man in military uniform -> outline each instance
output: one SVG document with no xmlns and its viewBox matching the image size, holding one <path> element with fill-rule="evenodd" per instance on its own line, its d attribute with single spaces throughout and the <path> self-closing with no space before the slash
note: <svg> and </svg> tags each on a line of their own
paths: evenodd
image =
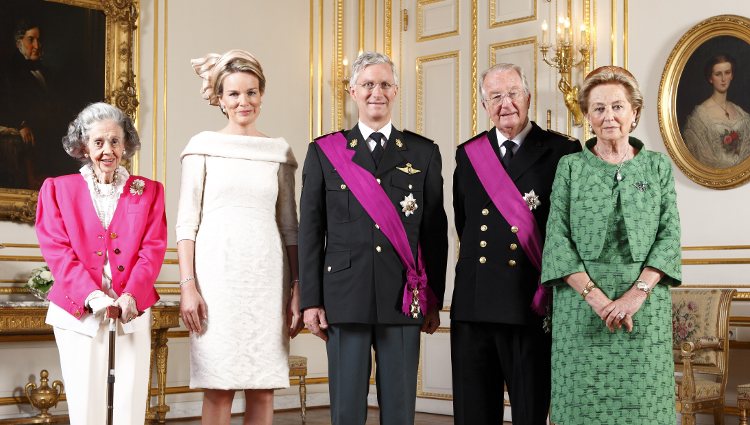
<svg viewBox="0 0 750 425">
<path fill-rule="evenodd" d="M 543 130 L 528 118 L 530 95 L 527 81 L 521 68 L 512 64 L 497 64 L 482 74 L 480 91 L 483 107 L 496 127 L 473 138 L 457 148 L 453 187 L 456 230 L 461 241 L 451 311 L 451 343 L 455 424 L 460 425 L 502 424 L 504 382 L 509 392 L 514 424 L 545 425 L 550 399 L 550 373 L 551 337 L 543 328 L 546 309 L 545 294 L 539 286 L 541 253 L 549 207 L 551 189 L 559 159 L 564 155 L 582 150 L 579 143 L 562 135 Z"/>
<path fill-rule="evenodd" d="M 299 239 L 301 303 L 306 327 L 315 335 L 326 341 L 332 421 L 333 425 L 360 425 L 366 422 L 371 352 L 374 347 L 377 370 L 378 399 L 382 425 L 413 425 L 414 418 L 420 330 L 432 334 L 438 326 L 444 291 L 447 254 L 447 221 L 443 206 L 441 158 L 437 145 L 422 136 L 393 128 L 391 113 L 398 91 L 398 80 L 394 65 L 387 56 L 365 51 L 353 64 L 350 93 L 358 108 L 360 121 L 352 129 L 323 136 L 311 143 L 304 164 Z"/>
</svg>

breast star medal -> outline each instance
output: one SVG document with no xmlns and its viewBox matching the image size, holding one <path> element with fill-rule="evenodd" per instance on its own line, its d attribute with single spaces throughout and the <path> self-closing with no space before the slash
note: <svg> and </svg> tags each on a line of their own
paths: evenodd
<svg viewBox="0 0 750 425">
<path fill-rule="evenodd" d="M 414 169 L 411 163 L 407 163 L 404 167 L 396 167 L 398 170 L 408 174 L 411 175 L 421 172 L 422 171 L 415 168 Z"/>
<path fill-rule="evenodd" d="M 530 210 L 536 209 L 539 205 L 540 207 L 541 203 L 538 196 L 536 195 L 534 189 L 529 192 L 524 194 L 523 198 Z"/>
<path fill-rule="evenodd" d="M 414 213 L 418 206 L 414 197 L 412 193 L 411 193 L 403 199 L 400 203 L 402 207 L 402 211 L 405 215 L 407 217 Z"/>
</svg>

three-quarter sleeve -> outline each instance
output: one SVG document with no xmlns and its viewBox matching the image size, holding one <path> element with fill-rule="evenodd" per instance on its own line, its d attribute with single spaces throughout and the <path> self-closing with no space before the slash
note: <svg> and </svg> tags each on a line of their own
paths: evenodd
<svg viewBox="0 0 750 425">
<path fill-rule="evenodd" d="M 298 223 L 297 208 L 295 196 L 295 167 L 288 164 L 281 163 L 279 167 L 278 176 L 278 194 L 276 206 L 276 210 L 277 224 L 283 241 L 285 246 L 297 245 L 298 237 Z"/>
<path fill-rule="evenodd" d="M 664 155 L 659 155 L 659 160 L 657 164 L 657 169 L 661 191 L 659 222 L 655 240 L 650 249 L 644 265 L 658 269 L 665 273 L 665 278 L 660 282 L 676 286 L 681 283 L 681 237 L 680 222 L 672 169 L 669 159 Z"/>
<path fill-rule="evenodd" d="M 200 224 L 202 215 L 202 204 L 206 171 L 206 157 L 203 155 L 185 155 L 182 159 L 182 164 L 180 194 L 178 206 L 178 211 L 176 223 L 176 241 L 189 240 L 195 241 Z"/>
<path fill-rule="evenodd" d="M 572 156 L 566 156 L 561 159 L 558 165 L 552 189 L 550 211 L 547 224 L 545 242 L 542 260 L 542 274 L 541 281 L 546 286 L 552 286 L 563 283 L 562 278 L 571 274 L 585 271 L 585 267 L 572 239 L 571 232 L 571 164 Z"/>
</svg>

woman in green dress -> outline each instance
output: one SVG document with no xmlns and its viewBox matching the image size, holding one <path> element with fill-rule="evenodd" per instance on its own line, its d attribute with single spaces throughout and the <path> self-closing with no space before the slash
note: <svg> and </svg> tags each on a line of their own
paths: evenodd
<svg viewBox="0 0 750 425">
<path fill-rule="evenodd" d="M 585 79 L 578 101 L 595 135 L 581 152 L 563 157 L 558 166 L 553 190 L 543 258 L 542 283 L 554 287 L 551 421 L 558 425 L 601 424 L 665 425 L 675 423 L 670 286 L 681 283 L 680 226 L 671 163 L 665 155 L 646 150 L 643 142 L 628 135 L 637 126 L 644 103 L 636 78 L 622 67 L 606 66 L 592 71 Z"/>
</svg>

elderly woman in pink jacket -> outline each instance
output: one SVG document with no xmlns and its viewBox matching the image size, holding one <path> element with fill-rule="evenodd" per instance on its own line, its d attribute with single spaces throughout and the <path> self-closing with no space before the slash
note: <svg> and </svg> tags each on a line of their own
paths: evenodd
<svg viewBox="0 0 750 425">
<path fill-rule="evenodd" d="M 129 175 L 120 162 L 131 157 L 140 147 L 139 138 L 130 118 L 117 108 L 105 103 L 95 103 L 86 107 L 70 125 L 63 142 L 66 153 L 84 163 L 78 173 L 47 179 L 39 192 L 36 229 L 42 253 L 56 281 L 48 294 L 50 304 L 46 320 L 53 328 L 59 352 L 71 424 L 101 424 L 106 423 L 106 400 L 108 341 L 104 310 L 111 305 L 120 306 L 122 313 L 117 330 L 114 414 L 114 424 L 135 424 L 144 422 L 149 372 L 151 316 L 150 309 L 159 298 L 154 286 L 164 258 L 167 237 L 163 185 L 142 177 Z"/>
</svg>

